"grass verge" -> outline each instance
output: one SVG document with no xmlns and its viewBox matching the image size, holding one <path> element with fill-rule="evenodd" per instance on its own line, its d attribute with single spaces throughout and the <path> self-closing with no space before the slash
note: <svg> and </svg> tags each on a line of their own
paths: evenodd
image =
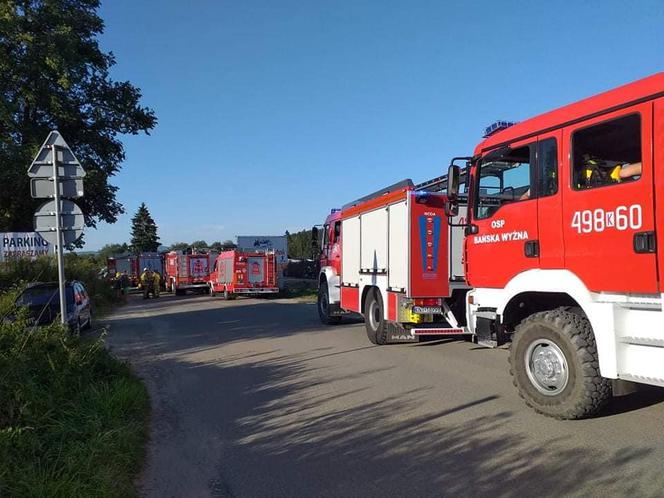
<svg viewBox="0 0 664 498">
<path fill-rule="evenodd" d="M 113 358 L 104 346 L 103 338 L 80 339 L 57 325 L 41 328 L 30 328 L 20 323 L 0 324 L 0 496 L 37 497 L 123 497 L 136 495 L 133 481 L 143 459 L 145 444 L 147 440 L 150 404 L 146 388 L 127 365 Z"/>
<path fill-rule="evenodd" d="M 278 297 L 283 298 L 290 298 L 302 300 L 308 302 L 315 302 L 317 299 L 317 280 L 291 279 L 287 279 L 284 288 L 280 290 Z"/>
</svg>

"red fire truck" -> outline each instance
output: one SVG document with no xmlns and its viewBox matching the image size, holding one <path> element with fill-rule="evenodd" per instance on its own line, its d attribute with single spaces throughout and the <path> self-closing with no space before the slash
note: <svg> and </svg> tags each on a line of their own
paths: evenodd
<svg viewBox="0 0 664 498">
<path fill-rule="evenodd" d="M 264 295 L 279 292 L 277 281 L 277 264 L 275 251 L 254 251 L 229 250 L 220 253 L 216 259 L 208 282 L 210 294 L 215 295 L 219 293 L 223 294 L 224 299 L 233 299 L 238 295 Z"/>
<path fill-rule="evenodd" d="M 503 123 L 489 130 L 463 168 L 452 163 L 448 175 L 449 214 L 453 214 L 461 174 L 467 172 L 470 178 L 468 218 L 465 228 L 465 275 L 472 290 L 466 295 L 467 326 L 482 343 L 495 345 L 511 340 L 510 365 L 515 385 L 528 404 L 541 413 L 559 418 L 581 418 L 597 412 L 611 396 L 612 388 L 625 385 L 617 380 L 664 386 L 664 317 L 660 268 L 664 268 L 664 251 L 657 241 L 658 226 L 664 224 L 664 184 L 661 173 L 664 162 L 664 72 L 516 124 Z"/>
<path fill-rule="evenodd" d="M 470 334 L 463 321 L 464 297 L 468 289 L 464 280 L 460 254 L 463 235 L 460 229 L 450 230 L 445 210 L 446 196 L 432 190 L 443 182 L 443 177 L 415 186 L 411 180 L 405 180 L 348 204 L 340 210 L 332 210 L 323 227 L 321 269 L 319 277 L 318 310 L 322 323 L 337 324 L 345 313 L 354 312 L 364 314 L 369 341 L 376 344 L 415 341 L 422 335 L 457 335 Z"/>
<path fill-rule="evenodd" d="M 140 274 L 144 268 L 149 268 L 154 271 L 158 271 L 162 275 L 164 271 L 163 264 L 163 259 L 159 253 L 151 252 L 137 254 L 133 254 L 107 258 L 107 268 L 111 276 L 115 276 L 118 273 L 122 273 L 126 271 L 132 286 L 137 286 Z"/>
<path fill-rule="evenodd" d="M 169 292 L 173 292 L 177 295 L 182 295 L 188 290 L 195 290 L 207 292 L 211 265 L 216 257 L 216 253 L 188 253 L 185 251 L 172 251 L 166 254 L 166 288 Z"/>
</svg>

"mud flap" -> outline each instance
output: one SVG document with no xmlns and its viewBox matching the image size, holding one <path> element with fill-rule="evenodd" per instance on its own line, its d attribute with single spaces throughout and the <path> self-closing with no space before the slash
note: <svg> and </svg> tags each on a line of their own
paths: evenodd
<svg viewBox="0 0 664 498">
<path fill-rule="evenodd" d="M 415 336 L 408 330 L 401 326 L 400 324 L 392 322 L 388 322 L 386 325 L 388 330 L 387 331 L 387 339 L 388 343 L 415 343 L 419 342 L 419 337 Z"/>
<path fill-rule="evenodd" d="M 476 319 L 476 336 L 477 344 L 485 347 L 494 348 L 499 347 L 509 342 L 509 337 L 504 333 L 500 323 L 500 317 L 496 315 L 492 316 L 480 316 L 478 315 Z"/>
<path fill-rule="evenodd" d="M 329 304 L 329 316 L 333 317 L 338 316 L 346 316 L 351 314 L 352 313 L 342 309 L 341 308 L 339 304 Z"/>
</svg>

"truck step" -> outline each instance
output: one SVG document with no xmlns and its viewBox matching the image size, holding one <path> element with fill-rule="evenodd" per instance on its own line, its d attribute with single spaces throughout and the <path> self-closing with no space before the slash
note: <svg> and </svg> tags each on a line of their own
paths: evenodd
<svg viewBox="0 0 664 498">
<path fill-rule="evenodd" d="M 619 339 L 621 343 L 628 344 L 645 346 L 664 347 L 664 338 L 641 337 L 631 336 L 624 336 Z"/>
<path fill-rule="evenodd" d="M 619 343 L 617 344 L 618 364 L 618 375 L 620 379 L 639 382 L 653 385 L 664 386 L 664 379 L 662 375 L 661 365 L 664 364 L 664 347 L 653 345 L 646 345 Z"/>
<path fill-rule="evenodd" d="M 469 333 L 466 329 L 458 327 L 442 327 L 420 327 L 409 329 L 413 335 L 463 335 Z"/>
</svg>

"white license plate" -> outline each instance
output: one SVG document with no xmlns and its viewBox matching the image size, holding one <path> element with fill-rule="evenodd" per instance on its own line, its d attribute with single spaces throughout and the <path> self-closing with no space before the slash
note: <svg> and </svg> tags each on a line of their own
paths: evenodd
<svg viewBox="0 0 664 498">
<path fill-rule="evenodd" d="M 413 306 L 412 310 L 413 310 L 414 313 L 421 314 L 442 314 L 442 307 L 438 306 Z"/>
</svg>

